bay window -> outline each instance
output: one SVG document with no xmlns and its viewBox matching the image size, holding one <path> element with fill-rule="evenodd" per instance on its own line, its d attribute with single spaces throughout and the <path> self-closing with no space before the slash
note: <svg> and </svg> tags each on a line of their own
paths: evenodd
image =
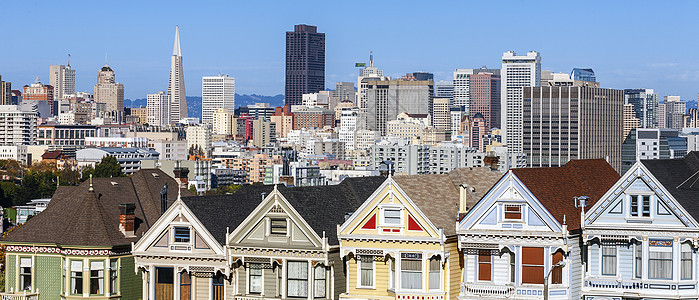
<svg viewBox="0 0 699 300">
<path fill-rule="evenodd" d="M 672 280 L 673 266 L 672 258 L 673 254 L 672 249 L 672 240 L 649 240 L 648 274 L 648 278 L 653 279 L 659 279 Z"/>
<path fill-rule="evenodd" d="M 317 298 L 324 298 L 326 295 L 326 270 L 324 266 L 320 265 L 319 265 L 315 267 L 314 276 L 314 297 Z"/>
<path fill-rule="evenodd" d="M 104 294 L 104 261 L 90 261 L 90 294 L 97 295 Z"/>
<path fill-rule="evenodd" d="M 634 272 L 635 278 L 642 278 L 642 272 L 643 266 L 642 268 L 643 260 L 643 247 L 642 243 L 636 243 L 635 246 L 635 253 L 634 262 L 635 266 L 634 267 L 635 271 Z"/>
<path fill-rule="evenodd" d="M 374 270 L 374 257 L 372 256 L 363 255 L 359 257 L 359 270 L 360 268 L 359 277 L 360 277 L 359 284 L 360 287 L 369 288 L 373 288 L 374 286 L 373 276 Z"/>
<path fill-rule="evenodd" d="M 693 271 L 692 264 L 692 249 L 690 244 L 685 243 L 681 245 L 681 280 L 691 280 L 693 276 L 692 275 Z"/>
<path fill-rule="evenodd" d="M 492 279 L 491 273 L 492 257 L 490 250 L 478 250 L 478 281 L 491 281 Z"/>
<path fill-rule="evenodd" d="M 611 276 L 616 276 L 617 258 L 617 249 L 616 245 L 601 245 L 602 265 L 602 275 Z"/>
<path fill-rule="evenodd" d="M 249 293 L 254 294 L 260 294 L 262 291 L 263 269 L 261 264 L 250 264 L 248 269 L 249 275 Z"/>
<path fill-rule="evenodd" d="M 287 264 L 288 268 L 287 279 L 287 293 L 289 297 L 307 297 L 308 293 L 308 262 L 289 261 Z"/>
<path fill-rule="evenodd" d="M 32 257 L 21 257 L 20 260 L 20 290 L 25 291 L 31 291 L 32 287 L 31 288 L 32 280 Z"/>
<path fill-rule="evenodd" d="M 432 290 L 436 290 L 440 289 L 441 280 L 440 273 L 440 267 L 441 263 L 439 258 L 438 257 L 434 257 L 429 260 L 429 289 Z"/>
<path fill-rule="evenodd" d="M 79 260 L 71 260 L 71 294 L 83 294 L 83 261 Z"/>
<path fill-rule="evenodd" d="M 522 283 L 527 284 L 544 284 L 544 248 L 536 247 L 522 247 L 522 273 L 521 275 Z"/>
<path fill-rule="evenodd" d="M 113 295 L 118 294 L 118 281 L 117 283 L 118 275 L 118 261 L 117 259 L 114 259 L 110 260 L 110 294 Z"/>
<path fill-rule="evenodd" d="M 401 289 L 405 289 L 416 290 L 422 289 L 422 253 L 401 253 Z"/>
</svg>

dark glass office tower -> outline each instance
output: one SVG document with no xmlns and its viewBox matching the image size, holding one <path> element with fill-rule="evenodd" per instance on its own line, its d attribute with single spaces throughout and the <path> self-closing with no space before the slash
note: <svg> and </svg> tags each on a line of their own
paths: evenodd
<svg viewBox="0 0 699 300">
<path fill-rule="evenodd" d="M 316 26 L 306 25 L 294 25 L 294 32 L 286 32 L 286 74 L 285 97 L 285 105 L 298 105 L 302 104 L 302 95 L 305 93 L 313 93 L 324 90 L 325 70 L 325 34 L 317 32 Z"/>
</svg>

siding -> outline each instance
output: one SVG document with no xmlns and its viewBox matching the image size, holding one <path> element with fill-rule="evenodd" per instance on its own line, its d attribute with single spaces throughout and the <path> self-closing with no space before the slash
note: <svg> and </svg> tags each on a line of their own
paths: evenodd
<svg viewBox="0 0 699 300">
<path fill-rule="evenodd" d="M 570 263 L 571 267 L 569 271 L 569 279 L 570 291 L 571 295 L 570 299 L 580 299 L 581 296 L 582 280 L 584 272 L 584 266 L 582 262 L 581 253 L 581 237 L 579 235 L 568 238 L 568 248 L 570 255 L 568 262 Z"/>
<path fill-rule="evenodd" d="M 466 275 L 466 282 L 470 282 L 471 283 L 475 282 L 475 275 L 474 271 L 476 267 L 476 255 L 468 255 L 467 257 L 466 270 L 467 270 Z"/>
<path fill-rule="evenodd" d="M 61 283 L 62 274 L 61 271 L 61 258 L 58 256 L 36 256 L 35 259 L 34 271 L 35 277 L 35 284 L 40 292 L 39 299 L 42 300 L 47 300 L 60 299 Z"/>
<path fill-rule="evenodd" d="M 596 276 L 600 275 L 600 249 L 598 244 L 593 244 L 589 246 L 590 252 L 589 262 L 590 266 L 590 273 L 592 276 Z"/>
<path fill-rule="evenodd" d="M 6 255 L 6 265 L 5 269 L 6 273 L 6 282 L 5 291 L 16 290 L 15 286 L 16 282 L 16 257 L 18 256 L 10 254 Z"/>
<path fill-rule="evenodd" d="M 195 289 L 196 289 L 195 293 L 195 299 L 200 300 L 209 299 L 209 295 L 211 287 L 209 286 L 210 278 L 206 278 L 196 277 L 194 281 L 196 286 Z"/>
<path fill-rule="evenodd" d="M 393 293 L 387 293 L 389 281 L 389 269 L 388 262 L 375 262 L 376 271 L 375 284 L 375 289 L 357 289 L 357 263 L 354 258 L 349 261 L 349 272 L 350 284 L 348 293 L 351 295 L 359 295 L 382 296 L 393 296 Z"/>
<path fill-rule="evenodd" d="M 264 284 L 263 282 L 264 290 L 264 296 L 267 297 L 272 297 L 276 296 L 276 284 L 277 280 L 276 278 L 277 274 L 275 273 L 273 269 L 263 269 L 263 276 Z M 311 274 L 309 274 L 309 281 L 311 277 Z"/>
<path fill-rule="evenodd" d="M 238 294 L 241 295 L 245 295 L 246 293 L 247 282 L 246 279 L 246 274 L 247 274 L 244 267 L 239 267 L 237 268 L 238 274 L 238 279 L 237 277 L 238 285 Z"/>
<path fill-rule="evenodd" d="M 334 295 L 333 299 L 339 299 L 339 294 L 346 292 L 346 282 L 347 278 L 345 275 L 346 269 L 345 271 L 344 263 L 340 256 L 340 252 L 336 251 L 328 254 L 330 264 L 333 265 L 333 270 L 334 282 L 330 283 L 334 286 Z M 329 297 L 331 290 L 327 290 Z M 330 276 L 326 280 L 331 280 Z"/>
<path fill-rule="evenodd" d="M 508 275 L 509 267 L 509 254 L 501 254 L 500 256 L 494 255 L 493 258 L 494 269 L 493 276 L 493 280 L 495 285 L 504 285 L 509 283 L 509 273 Z"/>
<path fill-rule="evenodd" d="M 134 258 L 131 256 L 127 257 L 122 257 L 120 261 L 121 261 L 121 268 L 120 273 L 121 279 L 120 285 L 121 299 L 124 300 L 134 300 L 141 299 L 143 295 L 142 292 L 142 280 L 141 271 L 135 272 Z"/>
<path fill-rule="evenodd" d="M 626 245 L 619 245 L 618 248 L 618 252 L 617 259 L 620 261 L 618 262 L 619 268 L 619 275 L 624 279 L 633 279 L 633 268 L 634 258 L 633 247 Z"/>
<path fill-rule="evenodd" d="M 462 280 L 463 256 L 458 250 L 457 238 L 452 241 L 448 241 L 445 245 L 445 249 L 449 252 L 448 274 L 446 274 L 447 277 L 449 296 L 452 299 L 457 299 L 460 292 L 460 287 Z"/>
</svg>

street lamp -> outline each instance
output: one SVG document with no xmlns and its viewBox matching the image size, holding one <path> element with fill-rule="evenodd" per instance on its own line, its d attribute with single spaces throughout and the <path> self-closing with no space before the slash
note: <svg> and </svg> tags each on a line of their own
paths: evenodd
<svg viewBox="0 0 699 300">
<path fill-rule="evenodd" d="M 549 281 L 549 278 L 553 270 L 558 267 L 563 267 L 566 265 L 565 261 L 561 260 L 554 265 L 552 267 L 548 272 L 546 276 L 545 275 L 544 290 L 544 300 L 548 300 L 549 294 L 549 289 L 548 285 Z"/>
</svg>

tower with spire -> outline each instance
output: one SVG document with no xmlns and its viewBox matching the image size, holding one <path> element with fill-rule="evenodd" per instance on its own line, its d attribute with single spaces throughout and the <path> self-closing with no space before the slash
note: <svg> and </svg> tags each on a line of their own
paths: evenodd
<svg viewBox="0 0 699 300">
<path fill-rule="evenodd" d="M 183 118 L 188 118 L 187 109 L 186 96 L 181 52 L 179 34 L 179 27 L 176 26 L 175 38 L 172 57 L 171 58 L 171 64 L 168 88 L 168 93 L 170 97 L 171 106 L 170 122 L 177 122 Z"/>
</svg>

